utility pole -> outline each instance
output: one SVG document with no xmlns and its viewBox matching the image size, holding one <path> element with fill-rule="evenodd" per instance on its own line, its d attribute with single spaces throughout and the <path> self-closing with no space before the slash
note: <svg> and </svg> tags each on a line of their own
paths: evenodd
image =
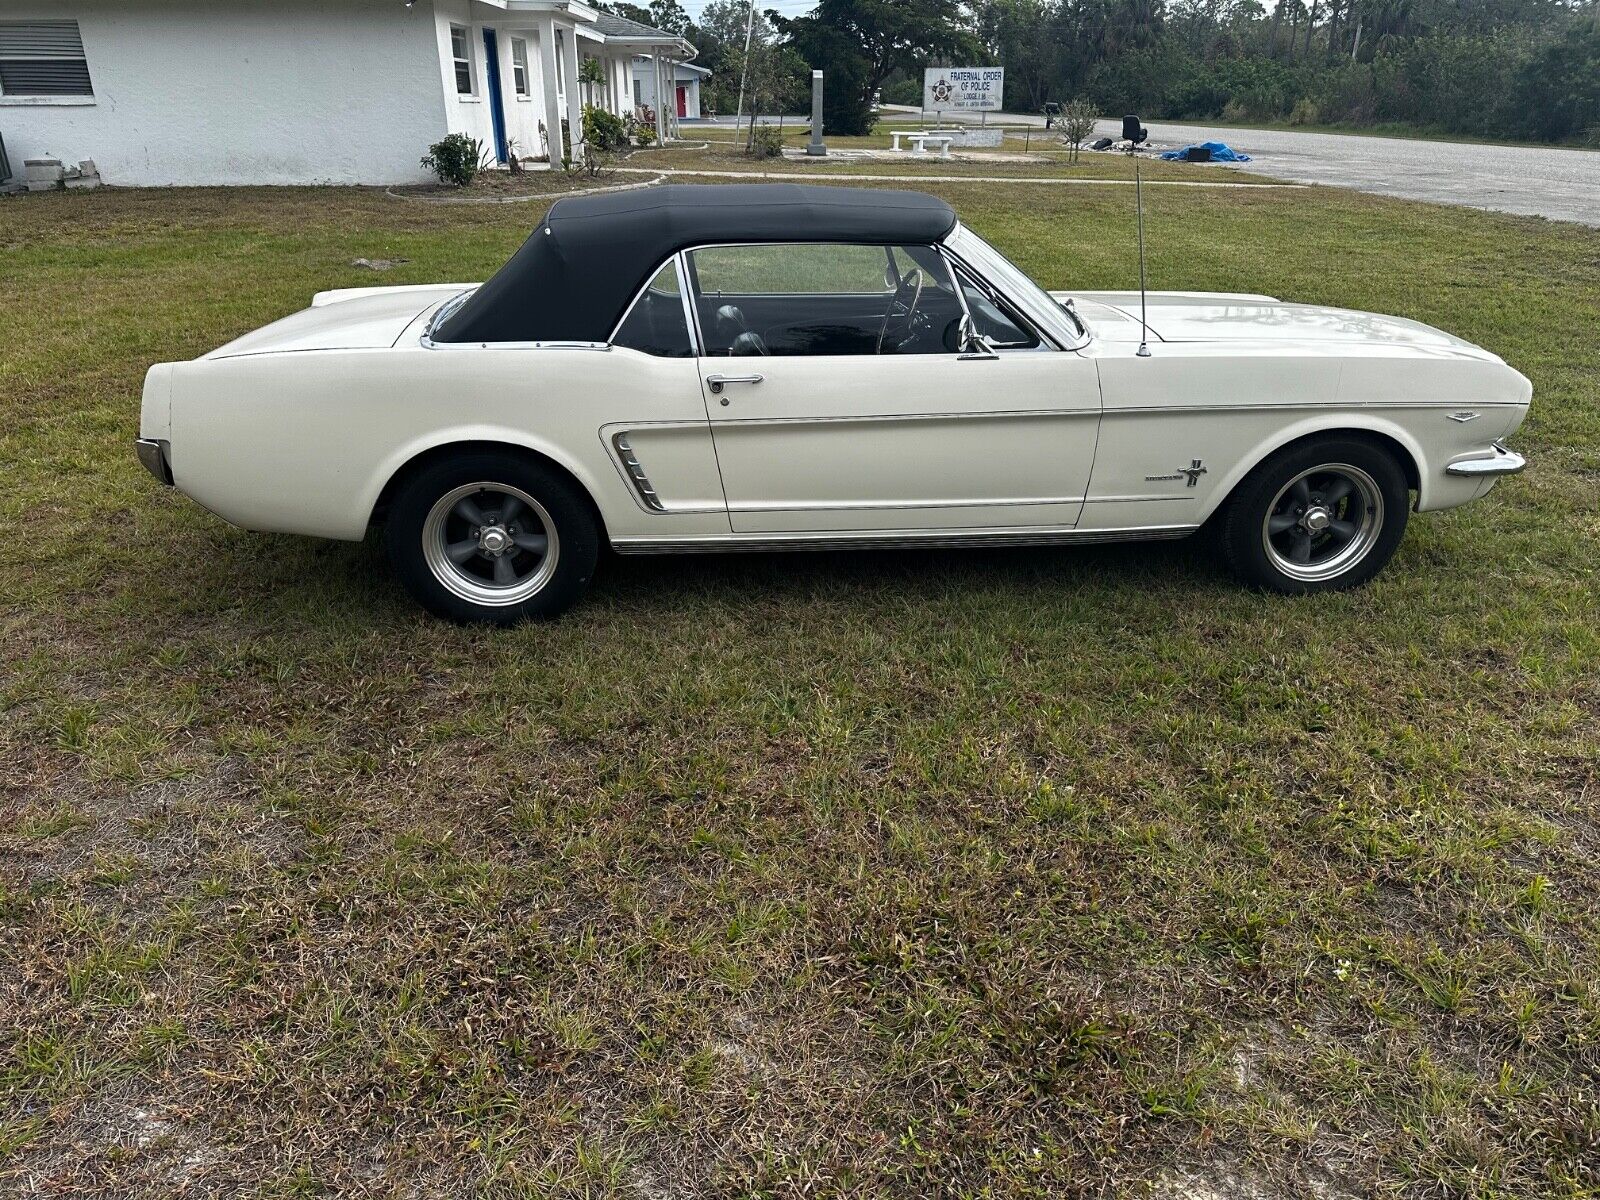
<svg viewBox="0 0 1600 1200">
<path fill-rule="evenodd" d="M 755 8 L 755 0 L 750 0 L 747 15 L 747 24 L 744 48 L 744 55 L 736 113 L 735 132 L 735 142 L 737 142 L 739 125 L 742 115 L 742 109 L 748 72 L 750 50 L 753 26 L 753 20 Z"/>
</svg>

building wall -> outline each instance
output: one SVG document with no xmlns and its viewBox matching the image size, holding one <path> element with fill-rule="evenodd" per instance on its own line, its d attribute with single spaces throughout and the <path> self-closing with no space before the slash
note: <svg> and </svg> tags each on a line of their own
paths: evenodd
<svg viewBox="0 0 1600 1200">
<path fill-rule="evenodd" d="M 655 93 L 655 77 L 653 65 L 649 60 L 633 62 L 631 70 L 631 79 L 638 82 L 638 93 L 642 103 L 654 109 L 658 108 Z M 685 70 L 676 81 L 676 85 L 685 88 L 685 111 L 683 119 L 697 119 L 701 116 L 700 103 L 700 75 Z M 668 102 L 675 107 L 676 97 L 669 84 Z M 671 67 L 663 66 L 663 72 L 669 71 Z"/>
<path fill-rule="evenodd" d="M 77 18 L 94 90 L 93 104 L 41 104 L 0 97 L 0 134 L 18 174 L 25 158 L 51 156 L 69 163 L 92 157 L 106 183 L 126 186 L 409 182 L 426 178 L 418 160 L 448 129 L 432 5 L 425 0 L 408 9 L 398 0 L 27 0 L 0 0 L 0 20 Z"/>
<path fill-rule="evenodd" d="M 435 38 L 439 77 L 443 88 L 446 131 L 463 133 L 480 140 L 486 149 L 494 146 L 483 33 L 486 24 L 495 27 L 507 138 L 515 141 L 518 157 L 538 157 L 547 152 L 540 126 L 542 118 L 542 82 L 538 33 L 530 17 L 512 17 L 502 10 L 464 0 L 436 0 Z M 458 94 L 455 80 L 450 29 L 453 24 L 468 28 L 476 92 L 471 97 Z M 524 40 L 528 46 L 529 96 L 520 98 L 515 91 L 512 50 L 512 38 Z"/>
</svg>

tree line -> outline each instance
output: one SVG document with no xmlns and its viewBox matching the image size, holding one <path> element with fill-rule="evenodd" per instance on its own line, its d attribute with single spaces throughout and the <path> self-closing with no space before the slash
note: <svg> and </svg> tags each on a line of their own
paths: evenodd
<svg viewBox="0 0 1600 1200">
<path fill-rule="evenodd" d="M 1405 126 L 1460 135 L 1600 145 L 1600 0 L 969 0 L 820 0 L 810 13 L 793 19 L 757 10 L 750 26 L 752 54 L 743 53 L 750 6 L 743 0 L 712 0 L 694 22 L 676 0 L 653 0 L 648 8 L 613 3 L 613 9 L 685 35 L 700 49 L 699 62 L 714 71 L 703 90 L 718 112 L 734 111 L 741 74 L 746 78 L 746 112 L 802 107 L 810 67 L 826 71 L 827 128 L 837 134 L 870 130 L 874 100 L 920 105 L 924 65 L 1004 65 L 1008 110 L 1038 112 L 1047 104 L 1085 96 L 1104 114 L 1136 112 L 1150 118 L 1361 126 Z M 746 61 L 760 78 L 752 90 Z"/>
</svg>

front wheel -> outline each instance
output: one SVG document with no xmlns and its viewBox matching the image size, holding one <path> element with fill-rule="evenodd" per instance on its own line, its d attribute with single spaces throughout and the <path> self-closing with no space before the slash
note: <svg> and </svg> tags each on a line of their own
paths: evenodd
<svg viewBox="0 0 1600 1200">
<path fill-rule="evenodd" d="M 1402 538 L 1408 518 L 1409 498 L 1405 473 L 1392 454 L 1364 439 L 1330 436 L 1301 443 L 1270 457 L 1239 485 L 1222 515 L 1219 540 L 1232 571 L 1255 586 L 1289 594 L 1340 590 L 1359 586 L 1374 577 L 1394 554 Z"/>
<path fill-rule="evenodd" d="M 397 575 L 417 601 L 434 614 L 456 621 L 508 625 L 521 620 L 554 617 L 572 605 L 585 590 L 596 566 L 599 542 L 598 526 L 585 498 L 563 477 L 534 461 L 505 453 L 474 451 L 429 464 L 403 487 L 391 510 L 387 533 L 388 548 Z"/>
</svg>

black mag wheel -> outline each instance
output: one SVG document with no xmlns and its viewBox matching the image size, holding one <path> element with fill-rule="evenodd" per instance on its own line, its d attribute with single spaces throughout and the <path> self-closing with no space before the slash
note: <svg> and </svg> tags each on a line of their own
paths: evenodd
<svg viewBox="0 0 1600 1200">
<path fill-rule="evenodd" d="M 598 555 L 599 531 L 587 501 L 565 478 L 534 461 L 509 453 L 471 452 L 430 464 L 404 485 L 390 513 L 387 541 L 397 575 L 416 599 L 431 612 L 455 621 L 503 624 L 558 615 L 580 597 L 591 578 Z"/>
<path fill-rule="evenodd" d="M 1335 590 L 1357 586 L 1373 577 L 1391 557 L 1403 536 L 1410 505 L 1405 472 L 1393 454 L 1374 441 L 1346 436 L 1331 436 L 1298 443 L 1269 458 L 1238 486 L 1221 515 L 1221 544 L 1230 567 L 1245 581 L 1267 589 L 1289 593 Z"/>
</svg>

